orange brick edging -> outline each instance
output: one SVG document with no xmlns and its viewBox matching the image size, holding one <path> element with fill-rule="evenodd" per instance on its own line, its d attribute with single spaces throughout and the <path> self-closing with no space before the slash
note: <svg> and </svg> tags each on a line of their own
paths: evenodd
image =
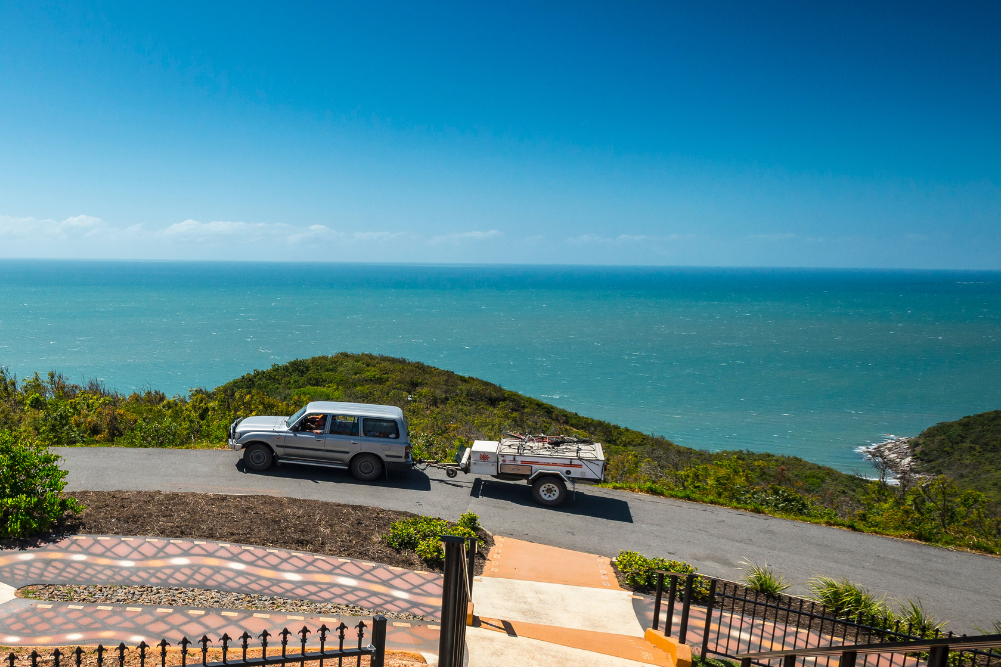
<svg viewBox="0 0 1001 667">
<path fill-rule="evenodd" d="M 691 655 L 692 657 L 691 648 L 686 644 L 681 644 L 675 639 L 664 635 L 663 631 L 651 629 L 647 629 L 643 639 L 670 655 L 677 667 L 691 667 L 692 663 Z"/>
</svg>

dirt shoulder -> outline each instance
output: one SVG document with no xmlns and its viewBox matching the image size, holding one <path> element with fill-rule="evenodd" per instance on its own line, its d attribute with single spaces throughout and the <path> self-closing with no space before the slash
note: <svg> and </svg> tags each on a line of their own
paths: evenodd
<svg viewBox="0 0 1001 667">
<path fill-rule="evenodd" d="M 374 562 L 414 570 L 435 570 L 411 552 L 398 553 L 381 539 L 393 522 L 417 515 L 411 513 L 354 505 L 262 495 L 237 496 L 233 495 L 133 491 L 125 492 L 99 492 L 81 491 L 70 494 L 87 507 L 81 514 L 68 518 L 62 527 L 46 539 L 54 539 L 71 534 L 126 535 L 213 540 L 315 553 Z M 493 543 L 492 537 L 481 529 L 476 564 L 476 574 L 482 573 L 487 554 Z"/>
</svg>

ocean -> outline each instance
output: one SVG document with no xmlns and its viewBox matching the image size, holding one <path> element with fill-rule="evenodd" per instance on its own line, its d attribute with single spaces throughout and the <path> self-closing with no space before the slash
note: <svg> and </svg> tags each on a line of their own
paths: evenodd
<svg viewBox="0 0 1001 667">
<path fill-rule="evenodd" d="M 394 265 L 323 263 L 291 264 L 0 260 L 0 364 L 21 376 L 57 369 L 74 381 L 96 378 L 122 392 L 149 387 L 180 395 L 195 387 L 211 388 L 251 370 L 297 358 L 343 351 L 376 353 L 408 358 L 485 379 L 576 412 L 667 437 L 681 445 L 717 450 L 737 448 L 796 455 L 846 471 L 868 469 L 856 448 L 884 439 L 885 434 L 912 435 L 937 422 L 1001 407 L 1001 272 Z"/>
</svg>

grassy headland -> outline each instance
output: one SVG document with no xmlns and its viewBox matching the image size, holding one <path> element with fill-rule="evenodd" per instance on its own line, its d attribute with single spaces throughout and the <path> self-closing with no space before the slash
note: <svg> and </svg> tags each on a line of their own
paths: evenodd
<svg viewBox="0 0 1001 667">
<path fill-rule="evenodd" d="M 188 395 L 170 398 L 155 389 L 123 396 L 94 383 L 78 387 L 53 372 L 46 378 L 36 376 L 20 382 L 0 371 L 0 429 L 19 432 L 20 437 L 46 445 L 115 445 L 139 447 L 223 447 L 228 426 L 236 417 L 254 414 L 291 414 L 309 400 L 334 400 L 398 405 L 405 411 L 415 444 L 415 456 L 442 460 L 475 439 L 496 439 L 507 430 L 585 435 L 605 444 L 609 461 L 607 480 L 610 486 L 716 504 L 870 532 L 902 536 L 947 546 L 1001 554 L 1001 496 L 996 487 L 970 484 L 970 475 L 953 479 L 954 468 L 908 487 L 898 487 L 848 474 L 794 457 L 744 451 L 709 452 L 679 446 L 666 439 L 582 416 L 476 378 L 467 377 L 419 363 L 376 355 L 346 353 L 296 360 L 242 376 L 211 391 L 195 390 Z M 997 452 L 997 439 L 974 447 L 947 428 L 928 442 L 943 453 L 936 461 L 951 456 L 939 442 L 970 452 Z M 981 429 L 985 433 L 998 433 L 997 418 L 993 427 Z M 997 455 L 991 468 L 997 473 Z"/>
</svg>

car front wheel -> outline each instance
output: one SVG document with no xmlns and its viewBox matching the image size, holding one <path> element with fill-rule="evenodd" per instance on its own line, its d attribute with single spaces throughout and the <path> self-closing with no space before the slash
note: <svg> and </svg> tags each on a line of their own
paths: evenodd
<svg viewBox="0 0 1001 667">
<path fill-rule="evenodd" d="M 245 467 L 254 471 L 264 471 L 272 466 L 274 459 L 273 451 L 267 446 L 259 443 L 250 446 L 245 450 L 243 458 Z"/>
<path fill-rule="evenodd" d="M 538 504 L 553 507 L 561 505 L 566 499 L 567 489 L 563 480 L 554 476 L 545 476 L 537 479 L 533 484 L 532 489 L 533 497 Z"/>
<path fill-rule="evenodd" d="M 377 456 L 370 454 L 363 454 L 352 459 L 350 468 L 352 475 L 358 480 L 367 482 L 375 480 L 379 478 L 382 472 L 382 462 Z"/>
</svg>

